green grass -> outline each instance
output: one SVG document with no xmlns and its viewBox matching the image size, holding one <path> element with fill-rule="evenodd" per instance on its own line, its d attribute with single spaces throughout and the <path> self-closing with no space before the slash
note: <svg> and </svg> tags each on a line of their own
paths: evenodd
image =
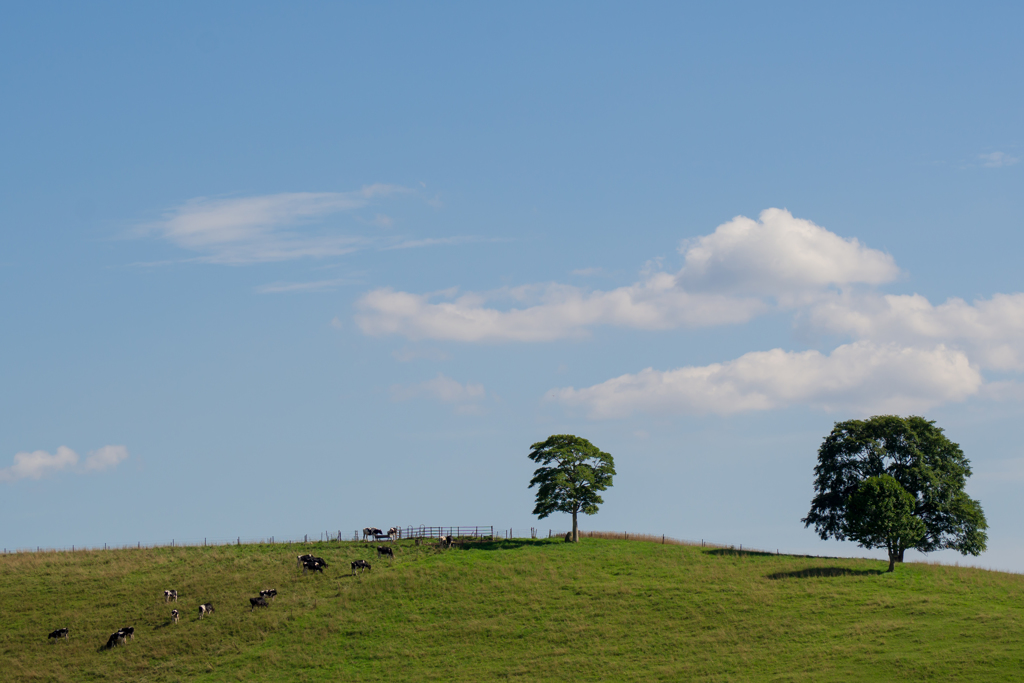
<svg viewBox="0 0 1024 683">
<path fill-rule="evenodd" d="M 166 681 L 587 680 L 829 681 L 956 680 L 1013 680 L 1023 672 L 1024 576 L 966 568 L 908 563 L 885 575 L 885 562 L 785 556 L 619 540 L 586 539 L 578 546 L 552 541 L 504 541 L 442 551 L 402 542 L 393 566 L 373 559 L 371 547 L 358 543 L 262 545 L 27 554 L 0 556 L 0 679 L 14 681 Z M 308 550 L 332 563 L 323 575 L 304 575 L 295 568 L 295 556 Z M 136 641 L 109 651 L 99 649 L 111 632 L 128 624 L 136 626 Z M 269 586 L 280 592 L 270 608 L 249 613 L 248 598 Z M 161 591 L 177 588 L 182 621 L 174 625 Z M 359 557 L 372 560 L 373 572 L 351 577 L 348 562 Z M 46 641 L 48 631 L 66 625 L 72 629 L 70 643 Z M 197 605 L 209 601 L 217 611 L 202 621 L 196 620 Z"/>
</svg>

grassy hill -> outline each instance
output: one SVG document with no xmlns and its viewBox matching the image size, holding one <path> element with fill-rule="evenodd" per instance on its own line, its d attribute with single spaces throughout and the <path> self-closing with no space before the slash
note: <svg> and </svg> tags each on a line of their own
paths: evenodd
<svg viewBox="0 0 1024 683">
<path fill-rule="evenodd" d="M 590 680 L 852 680 L 1012 680 L 1024 673 L 1024 576 L 966 568 L 908 564 L 887 575 L 884 562 L 797 557 L 619 540 L 586 539 L 578 547 L 555 541 L 496 541 L 447 551 L 401 542 L 393 565 L 375 560 L 371 546 L 350 542 L 22 554 L 0 557 L 0 679 L 14 681 L 131 680 L 135 681 Z M 303 551 L 323 556 L 331 565 L 323 575 L 302 575 L 294 558 Z M 135 641 L 109 651 L 100 649 L 112 631 L 134 624 Z M 270 608 L 250 613 L 248 598 L 271 586 L 280 592 Z M 172 625 L 162 591 L 177 588 L 182 621 Z M 48 643 L 46 633 L 61 626 L 71 627 L 71 642 Z M 369 558 L 374 571 L 351 577 L 349 561 Z M 196 617 L 200 602 L 212 602 L 217 612 L 200 622 Z"/>
</svg>

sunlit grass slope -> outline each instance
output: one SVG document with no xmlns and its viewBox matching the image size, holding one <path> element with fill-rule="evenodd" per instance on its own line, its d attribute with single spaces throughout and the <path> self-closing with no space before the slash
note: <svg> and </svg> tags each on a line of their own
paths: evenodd
<svg viewBox="0 0 1024 683">
<path fill-rule="evenodd" d="M 802 680 L 1015 680 L 1024 676 L 1024 577 L 973 569 L 910 564 L 884 575 L 884 562 L 793 557 L 617 540 L 587 539 L 578 546 L 552 541 L 504 541 L 444 551 L 400 542 L 393 565 L 375 560 L 370 546 L 357 543 L 150 549 L 0 556 L 0 679 L 7 681 L 133 680 L 288 681 L 433 680 Z M 295 555 L 309 550 L 331 563 L 324 575 L 303 575 L 296 567 Z M 127 624 L 136 627 L 135 641 L 111 651 L 99 650 L 110 633 Z M 271 607 L 250 614 L 248 598 L 271 586 L 280 592 Z M 172 625 L 162 590 L 178 589 L 182 622 Z M 373 562 L 372 573 L 351 577 L 348 562 L 361 557 Z M 48 643 L 46 633 L 61 626 L 71 627 L 71 642 Z M 197 605 L 211 601 L 217 612 L 198 622 Z"/>
</svg>

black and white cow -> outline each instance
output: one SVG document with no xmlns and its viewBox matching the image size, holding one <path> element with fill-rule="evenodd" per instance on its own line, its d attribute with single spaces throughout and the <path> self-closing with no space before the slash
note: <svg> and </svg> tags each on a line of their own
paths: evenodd
<svg viewBox="0 0 1024 683">
<path fill-rule="evenodd" d="M 175 610 L 172 610 L 172 617 L 173 623 L 178 623 L 179 619 L 179 612 L 177 609 L 173 609 Z"/>
<path fill-rule="evenodd" d="M 251 607 L 251 612 L 257 607 L 268 607 L 269 603 L 262 597 L 249 598 L 250 603 Z"/>
<path fill-rule="evenodd" d="M 393 560 L 394 558 L 393 548 L 386 546 L 377 546 L 377 557 L 387 556 Z"/>
<path fill-rule="evenodd" d="M 361 572 L 365 569 L 366 570 L 371 570 L 371 566 L 369 562 L 365 560 L 356 560 L 351 563 L 352 573 L 355 574 L 357 569 Z"/>
<path fill-rule="evenodd" d="M 134 639 L 134 627 L 122 627 L 119 632 L 122 633 L 124 640 Z"/>
<path fill-rule="evenodd" d="M 211 603 L 207 603 L 199 606 L 198 610 L 199 614 L 198 618 L 203 619 L 204 615 L 213 613 L 214 609 Z"/>
<path fill-rule="evenodd" d="M 69 637 L 69 629 L 66 627 L 55 630 L 48 635 L 48 639 L 57 639 L 64 638 L 66 641 Z"/>
<path fill-rule="evenodd" d="M 178 595 L 176 590 L 165 590 L 164 593 L 165 599 L 165 603 L 172 601 L 177 601 Z"/>
<path fill-rule="evenodd" d="M 273 599 L 277 594 L 276 589 L 265 589 L 260 591 L 260 597 Z"/>
<path fill-rule="evenodd" d="M 451 534 L 446 536 L 441 536 L 440 541 L 442 548 L 450 548 L 455 538 Z"/>
<path fill-rule="evenodd" d="M 303 555 L 297 556 L 297 566 L 302 567 L 305 562 L 314 558 L 311 554 L 305 554 Z"/>
<path fill-rule="evenodd" d="M 391 527 L 388 532 L 388 538 L 393 541 L 397 540 L 399 533 L 399 529 L 396 527 Z"/>
<path fill-rule="evenodd" d="M 324 568 L 324 567 L 328 566 L 317 558 L 313 558 L 308 560 L 303 563 L 304 568 L 303 572 L 310 571 L 318 571 L 322 573 Z"/>
<path fill-rule="evenodd" d="M 124 642 L 124 636 L 120 630 L 110 635 L 106 644 L 106 648 L 110 649 L 119 644 Z"/>
<path fill-rule="evenodd" d="M 375 538 L 383 533 L 381 529 L 374 527 L 368 527 L 363 529 L 363 541 L 365 541 L 371 537 Z"/>
</svg>

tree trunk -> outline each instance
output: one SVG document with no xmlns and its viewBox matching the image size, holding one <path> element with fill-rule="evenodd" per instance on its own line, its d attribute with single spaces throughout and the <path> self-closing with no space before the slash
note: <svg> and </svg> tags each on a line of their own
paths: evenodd
<svg viewBox="0 0 1024 683">
<path fill-rule="evenodd" d="M 578 513 L 575 509 L 572 514 L 572 538 L 574 543 L 579 543 L 579 534 L 577 516 Z"/>
<path fill-rule="evenodd" d="M 896 560 L 897 555 L 891 551 L 889 554 L 889 566 L 887 572 L 894 572 L 894 567 Z"/>
<path fill-rule="evenodd" d="M 896 558 L 896 562 L 903 563 L 904 561 L 904 555 L 905 549 L 901 547 L 900 549 L 899 547 L 898 553 Z"/>
</svg>

